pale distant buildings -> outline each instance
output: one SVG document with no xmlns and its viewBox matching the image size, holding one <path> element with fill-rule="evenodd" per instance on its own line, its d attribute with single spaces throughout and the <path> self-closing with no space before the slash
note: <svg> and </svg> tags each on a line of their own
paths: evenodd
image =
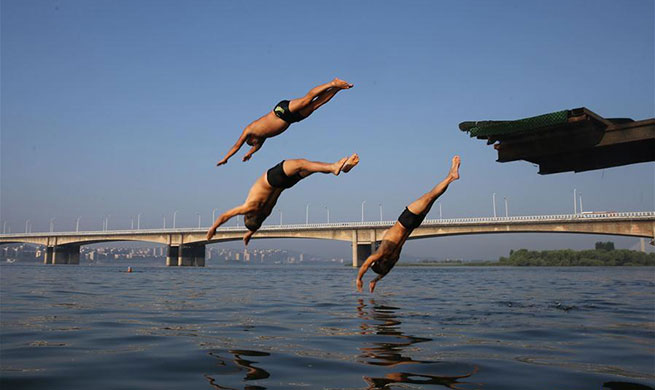
<svg viewBox="0 0 655 390">
<path fill-rule="evenodd" d="M 235 262 L 254 264 L 297 264 L 321 262 L 344 263 L 344 258 L 333 258 L 329 259 L 312 256 L 302 253 L 279 249 L 235 249 L 219 247 L 207 247 L 205 258 L 212 263 Z M 166 246 L 146 247 L 116 247 L 82 246 L 80 250 L 80 261 L 107 263 L 124 260 L 145 260 L 164 259 L 166 255 Z M 18 260 L 39 261 L 43 260 L 45 253 L 44 247 L 30 244 L 0 245 L 0 260 L 4 261 L 8 259 L 12 261 Z"/>
</svg>

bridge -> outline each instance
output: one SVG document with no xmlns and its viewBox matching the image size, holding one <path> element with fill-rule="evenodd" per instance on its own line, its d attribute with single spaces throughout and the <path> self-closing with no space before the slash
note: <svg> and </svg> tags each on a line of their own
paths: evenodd
<svg viewBox="0 0 655 390">
<path fill-rule="evenodd" d="M 125 241 L 138 241 L 162 244 L 167 246 L 166 266 L 205 266 L 205 245 L 213 243 L 240 240 L 247 229 L 239 227 L 221 227 L 211 241 L 205 240 L 207 228 L 154 229 L 73 232 L 53 232 L 0 235 L 0 244 L 30 243 L 45 246 L 44 264 L 79 264 L 80 246 L 104 242 Z M 419 228 L 415 229 L 409 239 L 471 234 L 545 232 L 598 234 L 655 238 L 655 211 L 643 212 L 597 213 L 530 216 L 442 219 L 425 220 Z M 264 225 L 253 238 L 303 238 L 336 240 L 352 242 L 352 266 L 357 267 L 377 248 L 385 232 L 395 221 L 357 222 L 285 225 Z"/>
</svg>

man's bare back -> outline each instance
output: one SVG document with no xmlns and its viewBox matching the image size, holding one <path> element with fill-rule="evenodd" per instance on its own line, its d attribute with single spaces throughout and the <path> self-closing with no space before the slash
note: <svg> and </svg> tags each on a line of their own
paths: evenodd
<svg viewBox="0 0 655 390">
<path fill-rule="evenodd" d="M 240 149 L 245 142 L 252 148 L 243 156 L 243 161 L 249 160 L 254 153 L 259 150 L 267 138 L 277 136 L 283 132 L 293 123 L 304 119 L 310 115 L 317 109 L 330 100 L 340 90 L 352 88 L 354 85 L 336 78 L 329 83 L 323 84 L 316 87 L 309 91 L 308 94 L 301 98 L 288 101 L 286 100 L 281 101 L 274 109 L 250 124 L 246 127 L 237 141 L 228 152 L 224 158 L 217 163 L 217 167 L 227 163 L 228 159 Z"/>
</svg>

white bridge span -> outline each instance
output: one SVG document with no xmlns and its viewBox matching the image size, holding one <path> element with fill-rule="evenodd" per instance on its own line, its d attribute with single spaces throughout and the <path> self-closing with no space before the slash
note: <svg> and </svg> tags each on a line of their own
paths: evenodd
<svg viewBox="0 0 655 390">
<path fill-rule="evenodd" d="M 579 233 L 616 235 L 655 238 L 655 211 L 638 212 L 571 214 L 501 217 L 457 218 L 453 219 L 427 219 L 411 234 L 410 239 L 469 234 L 544 232 Z M 242 227 L 221 227 L 210 242 L 205 239 L 207 228 L 199 228 L 107 230 L 103 231 L 47 232 L 6 234 L 0 235 L 0 244 L 21 243 L 31 243 L 46 246 L 44 264 L 79 264 L 79 246 L 96 243 L 116 241 L 143 241 L 167 245 L 167 266 L 205 265 L 205 244 L 241 239 L 246 229 Z M 349 222 L 283 225 L 264 225 L 252 238 L 306 238 L 348 241 L 352 243 L 353 266 L 358 266 L 377 247 L 384 233 L 396 221 L 379 221 L 375 222 Z"/>
</svg>

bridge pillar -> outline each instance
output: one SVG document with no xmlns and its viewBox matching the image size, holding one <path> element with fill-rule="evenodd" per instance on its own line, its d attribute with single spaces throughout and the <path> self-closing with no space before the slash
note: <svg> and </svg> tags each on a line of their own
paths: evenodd
<svg viewBox="0 0 655 390">
<path fill-rule="evenodd" d="M 374 232 L 370 234 L 371 241 L 362 243 L 358 241 L 358 236 L 357 231 L 353 231 L 352 248 L 352 267 L 360 267 L 367 258 L 373 253 L 377 250 L 378 242 L 374 240 Z"/>
<path fill-rule="evenodd" d="M 179 247 L 178 260 L 177 266 L 198 266 L 205 267 L 205 245 L 183 245 Z"/>
<path fill-rule="evenodd" d="M 353 244 L 353 267 L 360 267 L 363 263 L 372 253 L 372 249 L 370 244 Z"/>
<path fill-rule="evenodd" d="M 60 246 L 48 247 L 46 251 L 46 264 L 79 264 L 80 250 L 80 246 L 68 245 Z M 50 262 L 48 262 L 48 257 L 50 258 Z"/>
<path fill-rule="evenodd" d="M 68 264 L 79 264 L 80 260 L 80 246 L 76 246 L 74 247 L 69 247 L 68 258 Z"/>
<path fill-rule="evenodd" d="M 53 259 L 54 247 L 48 246 L 46 246 L 44 252 L 44 264 L 53 264 Z"/>
<path fill-rule="evenodd" d="M 166 266 L 177 266 L 178 262 L 179 246 L 167 246 Z"/>
</svg>

